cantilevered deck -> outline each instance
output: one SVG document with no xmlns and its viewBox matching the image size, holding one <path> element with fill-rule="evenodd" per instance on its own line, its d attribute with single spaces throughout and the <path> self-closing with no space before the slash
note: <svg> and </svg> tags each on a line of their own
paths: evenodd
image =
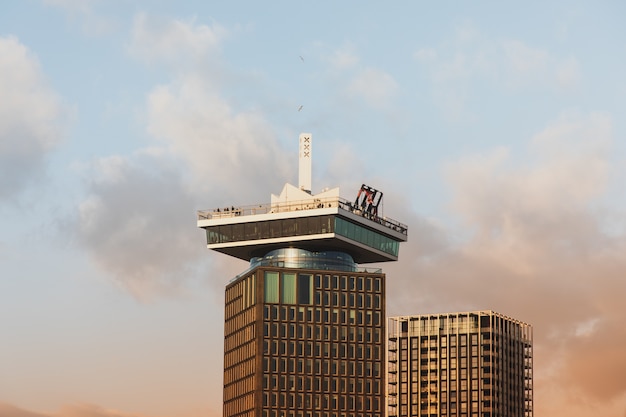
<svg viewBox="0 0 626 417">
<path fill-rule="evenodd" d="M 198 227 L 206 229 L 208 248 L 248 261 L 255 257 L 262 256 L 275 248 L 294 247 L 310 250 L 339 251 L 350 254 L 356 263 L 371 263 L 397 260 L 399 247 L 399 243 L 407 240 L 407 226 L 395 220 L 368 212 L 340 197 L 312 198 L 306 200 L 274 202 L 269 204 L 229 207 L 198 211 L 197 216 Z"/>
</svg>

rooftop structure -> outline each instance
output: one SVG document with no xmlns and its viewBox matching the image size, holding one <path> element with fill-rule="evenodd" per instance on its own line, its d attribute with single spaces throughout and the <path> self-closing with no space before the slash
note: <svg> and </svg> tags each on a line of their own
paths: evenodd
<svg viewBox="0 0 626 417">
<path fill-rule="evenodd" d="M 383 193 L 363 184 L 354 203 L 340 197 L 338 187 L 314 195 L 310 193 L 310 157 L 302 158 L 306 154 L 302 149 L 303 138 L 311 138 L 311 134 L 301 134 L 301 143 L 300 188 L 286 183 L 280 195 L 272 195 L 270 203 L 198 211 L 197 225 L 206 230 L 208 248 L 246 261 L 263 256 L 276 249 L 294 247 L 311 251 L 337 251 L 349 254 L 357 264 L 391 261 L 398 260 L 399 243 L 407 240 L 407 225 L 378 214 L 378 207 Z"/>
</svg>

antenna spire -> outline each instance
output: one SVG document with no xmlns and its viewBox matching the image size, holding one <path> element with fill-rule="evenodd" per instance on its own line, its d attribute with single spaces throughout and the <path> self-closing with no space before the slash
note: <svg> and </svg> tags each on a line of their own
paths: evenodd
<svg viewBox="0 0 626 417">
<path fill-rule="evenodd" d="M 311 194 L 311 179 L 312 175 L 311 170 L 312 144 L 312 137 L 311 133 L 301 133 L 299 137 L 299 188 L 307 193 Z"/>
</svg>

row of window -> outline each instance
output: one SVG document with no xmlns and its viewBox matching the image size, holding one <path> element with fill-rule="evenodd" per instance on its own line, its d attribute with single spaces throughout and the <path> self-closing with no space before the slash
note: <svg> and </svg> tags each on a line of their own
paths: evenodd
<svg viewBox="0 0 626 417">
<path fill-rule="evenodd" d="M 255 335 L 255 323 L 253 323 L 227 335 L 224 340 L 224 346 L 225 352 L 235 349 L 241 346 L 246 343 L 250 342 L 254 339 Z"/>
<path fill-rule="evenodd" d="M 254 408 L 254 391 L 242 397 L 227 401 L 224 402 L 224 416 L 231 416 L 243 413 Z"/>
<path fill-rule="evenodd" d="M 280 324 L 279 317 L 283 325 L 295 326 L 299 324 L 301 329 L 303 324 L 335 324 L 352 325 L 379 326 L 382 322 L 382 311 L 376 311 L 351 309 L 329 308 L 309 308 L 299 307 L 297 310 L 289 308 L 288 312 L 283 309 L 279 315 L 277 310 L 267 305 L 264 311 L 264 317 L 266 321 L 266 325 L 273 324 Z M 310 330 L 307 334 L 311 334 Z"/>
<path fill-rule="evenodd" d="M 315 288 L 319 289 L 353 291 L 382 292 L 382 278 L 378 277 L 349 276 L 327 275 L 322 276 L 317 274 L 315 277 Z"/>
<path fill-rule="evenodd" d="M 255 275 L 253 274 L 245 278 L 240 279 L 228 287 L 225 294 L 225 304 L 229 304 L 239 298 L 241 298 L 238 310 L 244 309 L 254 304 L 256 297 L 256 282 Z"/>
<path fill-rule="evenodd" d="M 254 308 L 241 309 L 240 299 L 235 299 L 235 300 L 225 305 L 225 334 L 229 334 L 236 331 L 242 327 L 254 322 L 256 319 L 256 309 Z"/>
<path fill-rule="evenodd" d="M 269 409 L 265 408 L 262 413 L 262 417 L 380 417 L 380 413 L 373 414 L 370 412 L 367 413 L 363 412 L 359 413 L 350 412 L 328 411 L 324 411 L 284 410 Z M 246 415 L 240 417 L 250 417 Z"/>
<path fill-rule="evenodd" d="M 264 390 L 277 391 L 288 391 L 322 393 L 345 394 L 382 394 L 382 384 L 380 379 L 356 378 L 342 378 L 334 376 L 330 377 L 312 376 L 280 375 L 273 374 L 264 374 L 263 385 Z"/>
<path fill-rule="evenodd" d="M 479 417 L 481 411 L 478 402 L 460 402 L 457 407 L 457 403 L 450 403 L 450 406 L 444 403 L 439 404 L 439 410 L 436 403 L 430 403 L 415 404 L 411 406 L 411 416 L 427 416 L 432 415 L 444 417 L 448 415 L 447 412 L 455 416 L 458 411 L 462 417 Z M 400 417 L 408 416 L 408 406 L 403 404 L 400 408 Z M 483 408 L 490 408 L 490 406 L 483 404 Z M 390 412 L 389 417 L 395 416 L 395 414 Z M 486 413 L 485 416 L 491 416 L 491 413 Z M 472 414 L 464 414 L 469 412 Z"/>
<path fill-rule="evenodd" d="M 247 394 L 251 392 L 255 389 L 255 379 L 253 375 L 247 377 L 234 383 L 225 385 L 223 392 L 224 398 L 224 402 Z"/>
<path fill-rule="evenodd" d="M 339 314 L 335 323 L 357 323 L 354 310 L 346 310 L 346 308 L 351 308 L 381 310 L 381 296 L 377 294 L 353 294 L 321 292 L 315 292 L 316 305 L 328 307 L 340 307 L 343 309 L 325 309 L 306 307 L 301 306 L 267 305 L 264 308 L 264 320 L 279 320 L 291 322 L 329 322 L 332 318 L 329 314 Z M 363 314 L 366 312 L 358 312 L 358 314 Z"/>
<path fill-rule="evenodd" d="M 313 280 L 311 274 L 307 274 L 291 272 L 265 271 L 264 280 L 264 302 L 269 303 L 298 304 L 313 304 Z"/>
<path fill-rule="evenodd" d="M 282 338 L 311 340 L 312 339 L 320 341 L 346 341 L 353 342 L 378 343 L 381 341 L 381 328 L 378 326 L 371 327 L 349 326 L 315 325 L 304 324 L 274 323 L 264 323 L 264 336 L 274 338 Z M 363 324 L 371 325 L 378 319 L 375 313 L 369 314 L 366 313 L 361 317 L 365 317 Z M 237 344 L 231 347 L 228 343 L 227 348 L 237 347 Z"/>
<path fill-rule="evenodd" d="M 421 369 L 420 372 L 411 372 L 411 378 L 413 381 L 417 381 L 419 376 L 420 381 L 437 380 L 441 379 L 442 383 L 449 379 L 450 379 L 452 384 L 459 378 L 462 382 L 469 377 L 474 378 L 479 378 L 479 368 L 471 368 L 470 370 L 466 369 L 450 369 L 448 374 L 448 370 L 444 369 L 440 370 L 436 369 Z M 408 381 L 407 367 L 402 367 L 400 375 L 400 381 Z M 397 368 L 390 366 L 389 369 L 390 374 L 396 375 L 397 371 Z M 491 375 L 485 375 L 481 371 L 481 377 L 488 377 Z"/>
<path fill-rule="evenodd" d="M 249 342 L 239 346 L 234 349 L 230 351 L 225 351 L 224 358 L 224 367 L 228 368 L 244 360 L 254 357 L 256 353 L 256 345 L 253 340 Z"/>
<path fill-rule="evenodd" d="M 397 257 L 400 243 L 379 233 L 333 215 L 274 220 L 221 225 L 206 227 L 207 244 L 214 244 L 252 240 L 334 233 L 341 235 L 358 242 L 392 255 Z"/>
<path fill-rule="evenodd" d="M 338 360 L 307 359 L 297 358 L 280 358 L 263 356 L 263 371 L 266 373 L 273 373 L 277 372 L 284 373 L 292 373 L 311 375 L 339 375 L 353 377 L 358 377 L 377 378 L 381 377 L 381 363 L 368 361 Z"/>
<path fill-rule="evenodd" d="M 255 363 L 256 365 L 255 357 L 236 364 L 233 366 L 224 370 L 224 384 L 225 386 L 234 382 L 252 375 L 255 373 L 256 368 Z"/>
<path fill-rule="evenodd" d="M 218 225 L 205 228 L 208 244 L 212 244 L 262 239 L 279 238 L 284 237 L 306 235 L 332 233 L 334 229 L 334 216 L 328 215 L 324 216 L 317 216 L 298 218 L 239 223 L 235 224 Z"/>
<path fill-rule="evenodd" d="M 408 348 L 409 342 L 413 349 L 421 348 L 423 350 L 426 348 L 437 349 L 449 346 L 468 346 L 468 336 L 472 346 L 478 345 L 478 333 L 472 333 L 470 334 L 459 334 L 423 336 L 416 336 L 402 337 L 397 341 L 392 342 L 404 350 Z M 487 343 L 485 341 L 490 339 L 490 333 L 481 333 L 483 343 Z"/>
<path fill-rule="evenodd" d="M 356 224 L 340 218 L 335 218 L 335 233 L 346 237 L 353 240 L 394 256 L 398 256 L 399 246 L 399 242 L 385 236 L 378 232 L 368 229 Z"/>
<path fill-rule="evenodd" d="M 376 361 L 382 358 L 382 348 L 379 344 L 343 343 L 338 343 L 303 341 L 284 341 L 265 339 L 263 351 L 264 355 L 279 356 L 297 356 L 303 358 L 346 358 L 350 359 L 355 358 L 363 358 Z"/>
<path fill-rule="evenodd" d="M 401 331 L 400 340 L 405 340 L 410 339 L 414 348 L 419 343 L 421 347 L 429 346 L 440 346 L 445 347 L 449 337 L 451 345 L 456 343 L 457 338 L 464 346 L 467 342 L 467 337 L 470 336 L 474 345 L 478 343 L 478 336 L 484 342 L 489 342 L 492 340 L 500 340 L 503 344 L 509 343 L 530 348 L 532 347 L 532 327 L 524 328 L 520 326 L 514 327 L 510 330 L 514 330 L 513 334 L 506 333 L 503 328 L 497 327 L 496 328 L 483 326 L 479 328 L 477 323 L 467 322 L 456 322 L 452 320 L 449 322 L 444 318 L 438 323 L 427 321 L 401 321 L 400 324 Z M 390 322 L 394 329 L 398 320 L 396 318 L 391 318 Z M 481 317 L 481 321 L 486 318 L 489 317 Z"/>
<path fill-rule="evenodd" d="M 408 382 L 401 382 L 399 385 L 399 393 L 408 393 L 410 386 L 412 394 L 418 394 L 420 391 L 423 394 L 427 392 L 433 393 L 440 392 L 444 393 L 450 391 L 451 398 L 456 398 L 456 392 L 459 391 L 463 397 L 469 389 L 477 393 L 479 389 L 485 392 L 491 392 L 479 386 L 479 381 L 476 376 L 471 380 L 469 381 L 465 379 L 458 381 L 452 380 L 448 386 L 448 381 L 441 381 L 439 385 L 434 381 L 422 381 L 421 383 L 414 380 L 410 385 Z M 401 381 L 408 381 L 408 379 L 401 379 Z M 396 384 L 392 384 L 395 391 Z"/>
<path fill-rule="evenodd" d="M 416 349 L 410 350 L 401 350 L 399 353 L 394 350 L 389 350 L 389 361 L 397 361 L 399 356 L 401 361 L 408 361 L 410 353 L 410 360 L 413 361 L 421 360 L 423 365 L 428 359 L 431 362 L 444 361 L 450 358 L 451 363 L 456 363 L 457 358 L 461 361 L 465 360 L 469 357 L 478 357 L 479 353 L 479 346 L 472 346 L 469 351 L 466 346 L 459 349 L 452 347 L 448 349 L 432 349 L 428 350 L 424 349 L 420 351 Z M 483 345 L 480 349 L 480 354 L 483 359 L 487 361 L 491 361 L 491 356 L 493 347 L 488 345 Z"/>
<path fill-rule="evenodd" d="M 394 363 L 392 368 L 390 363 L 390 369 L 393 369 L 394 372 L 398 370 L 405 372 L 409 369 L 409 363 L 410 365 L 410 370 L 416 373 L 419 371 L 426 373 L 430 370 L 437 371 L 441 371 L 443 374 L 448 368 L 447 360 L 443 359 L 440 363 L 433 361 L 422 360 L 421 362 L 416 360 L 409 362 L 401 361 L 398 367 Z M 471 364 L 472 368 L 478 372 L 478 358 L 472 358 Z M 491 366 L 481 366 L 482 370 L 482 373 L 487 374 L 491 373 Z M 462 372 L 467 366 L 466 358 L 462 358 L 460 366 Z M 456 364 L 450 366 L 450 370 L 459 369 Z M 481 365 L 485 365 L 484 364 L 481 360 Z"/>
<path fill-rule="evenodd" d="M 339 395 L 322 394 L 264 393 L 263 403 L 264 407 L 281 407 L 293 409 L 306 409 L 360 411 L 380 412 L 384 401 L 378 396 L 373 397 L 369 396 Z"/>
<path fill-rule="evenodd" d="M 363 277 L 329 276 L 316 275 L 314 280 L 311 274 L 286 271 L 265 271 L 264 278 L 264 303 L 301 304 L 312 304 L 329 306 L 381 308 L 381 278 Z M 314 291 L 314 287 L 318 289 L 328 289 L 331 291 Z"/>
</svg>

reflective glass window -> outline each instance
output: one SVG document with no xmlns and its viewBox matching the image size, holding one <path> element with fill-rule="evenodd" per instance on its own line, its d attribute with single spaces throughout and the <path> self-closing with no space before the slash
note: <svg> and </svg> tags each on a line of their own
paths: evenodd
<svg viewBox="0 0 626 417">
<path fill-rule="evenodd" d="M 274 271 L 266 271 L 264 279 L 264 285 L 265 303 L 279 303 L 279 273 Z"/>
<path fill-rule="evenodd" d="M 295 304 L 296 300 L 296 273 L 290 273 L 284 272 L 282 275 L 282 302 L 286 304 Z"/>
</svg>

